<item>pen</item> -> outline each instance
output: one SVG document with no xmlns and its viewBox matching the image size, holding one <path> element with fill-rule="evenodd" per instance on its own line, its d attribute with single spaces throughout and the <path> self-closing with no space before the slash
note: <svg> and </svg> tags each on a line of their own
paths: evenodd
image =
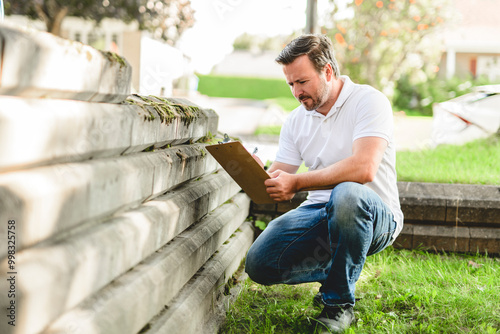
<svg viewBox="0 0 500 334">
<path fill-rule="evenodd" d="M 255 155 L 258 151 L 258 147 L 254 147 L 256 148 L 254 149 L 252 155 Z"/>
</svg>

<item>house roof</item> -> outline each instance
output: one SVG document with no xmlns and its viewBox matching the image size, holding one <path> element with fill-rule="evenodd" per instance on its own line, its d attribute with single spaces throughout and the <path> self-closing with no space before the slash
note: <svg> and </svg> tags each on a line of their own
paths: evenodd
<svg viewBox="0 0 500 334">
<path fill-rule="evenodd" d="M 469 52 L 500 53 L 500 19 L 499 15 L 500 11 L 500 1 L 496 0 L 452 0 L 453 6 L 456 12 L 453 16 L 453 21 L 451 27 L 445 32 L 444 37 L 445 43 L 448 49 L 451 48 L 458 52 Z"/>
</svg>

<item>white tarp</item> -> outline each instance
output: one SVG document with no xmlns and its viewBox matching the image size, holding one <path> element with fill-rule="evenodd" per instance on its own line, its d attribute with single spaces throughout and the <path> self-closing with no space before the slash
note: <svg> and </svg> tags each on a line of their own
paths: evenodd
<svg viewBox="0 0 500 334">
<path fill-rule="evenodd" d="M 462 144 L 476 139 L 488 137 L 500 130 L 500 85 L 485 86 L 477 87 L 475 91 L 445 102 L 433 104 L 433 129 L 432 140 L 435 145 L 444 144 Z"/>
</svg>

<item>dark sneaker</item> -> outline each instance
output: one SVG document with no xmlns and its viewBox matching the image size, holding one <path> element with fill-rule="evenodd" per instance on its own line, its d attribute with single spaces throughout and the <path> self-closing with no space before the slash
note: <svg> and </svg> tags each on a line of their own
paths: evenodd
<svg viewBox="0 0 500 334">
<path fill-rule="evenodd" d="M 332 333 L 341 333 L 345 331 L 351 324 L 354 319 L 354 314 L 353 307 L 347 307 L 343 308 L 339 307 L 333 307 L 325 306 L 321 314 L 316 320 L 325 327 Z"/>
</svg>

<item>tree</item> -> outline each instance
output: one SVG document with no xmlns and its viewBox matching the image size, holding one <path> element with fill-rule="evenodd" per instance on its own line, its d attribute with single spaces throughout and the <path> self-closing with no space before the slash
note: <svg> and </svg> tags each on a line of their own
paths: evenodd
<svg viewBox="0 0 500 334">
<path fill-rule="evenodd" d="M 335 43 L 336 54 L 343 72 L 353 77 L 358 81 L 369 84 L 391 95 L 387 88 L 393 88 L 394 84 L 403 74 L 418 77 L 422 80 L 435 74 L 441 51 L 437 31 L 442 28 L 452 13 L 448 0 L 355 0 L 347 4 L 347 8 L 343 10 L 344 18 L 334 21 L 339 13 L 338 0 L 329 0 L 335 6 L 330 18 L 336 25 L 326 31 Z M 353 14 L 347 18 L 345 14 L 349 13 Z"/>
<path fill-rule="evenodd" d="M 96 0 L 5 0 L 5 14 L 15 14 L 26 15 L 33 19 L 38 18 L 44 21 L 48 31 L 56 35 L 61 35 L 61 26 L 63 19 L 67 16 L 75 16 L 93 20 L 98 23 L 105 17 L 121 19 L 127 22 L 138 20 L 140 30 L 148 30 L 157 38 L 162 38 L 171 44 L 175 43 L 183 32 L 194 24 L 193 10 L 189 0 Z"/>
<path fill-rule="evenodd" d="M 274 51 L 279 52 L 286 44 L 299 35 L 299 33 L 295 32 L 290 35 L 286 36 L 284 35 L 280 35 L 272 37 L 268 37 L 260 35 L 255 35 L 244 33 L 236 38 L 233 43 L 234 50 L 241 50 L 257 52 L 260 51 L 262 52 L 267 51 Z"/>
</svg>

